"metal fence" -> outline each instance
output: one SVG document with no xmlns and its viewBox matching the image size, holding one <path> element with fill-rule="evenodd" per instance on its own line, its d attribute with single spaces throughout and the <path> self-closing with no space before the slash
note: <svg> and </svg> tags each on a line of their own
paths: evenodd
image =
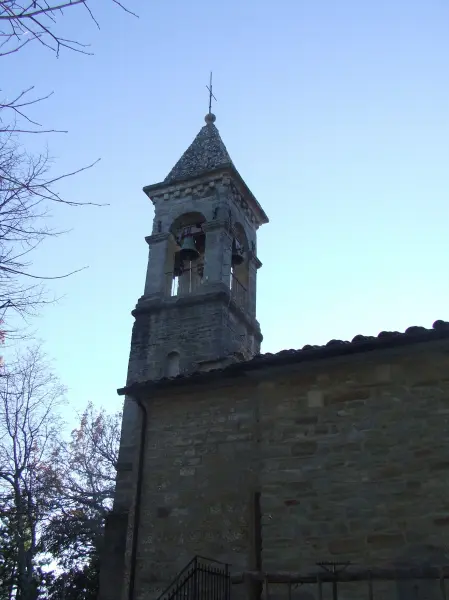
<svg viewBox="0 0 449 600">
<path fill-rule="evenodd" d="M 181 275 L 173 272 L 169 272 L 165 273 L 166 280 L 165 283 L 165 296 L 173 296 L 189 294 L 197 290 L 203 283 L 203 274 L 202 265 L 194 266 L 196 267 L 184 269 Z"/>
<path fill-rule="evenodd" d="M 449 567 L 403 567 L 366 569 L 347 565 L 321 563 L 317 566 L 324 567 L 315 572 L 305 573 L 295 573 L 281 572 L 275 573 L 247 572 L 232 578 L 232 584 L 246 583 L 246 597 L 255 600 L 324 600 L 448 600 L 449 594 L 446 588 L 449 577 Z"/>
<path fill-rule="evenodd" d="M 167 588 L 163 591 L 157 600 L 230 600 L 230 580 L 229 565 L 199 556 L 195 556 L 177 576 Z"/>
<path fill-rule="evenodd" d="M 231 277 L 231 282 L 230 286 L 232 299 L 236 302 L 236 304 L 242 308 L 245 308 L 247 303 L 247 290 L 232 272 Z"/>
<path fill-rule="evenodd" d="M 185 269 L 180 276 L 179 274 L 172 272 L 165 273 L 165 295 L 170 297 L 189 294 L 198 290 L 204 283 L 203 275 L 204 273 L 202 264 L 191 268 Z M 238 306 L 245 308 L 247 304 L 248 296 L 247 290 L 243 284 L 239 281 L 235 275 L 231 272 L 229 283 L 231 297 Z"/>
</svg>

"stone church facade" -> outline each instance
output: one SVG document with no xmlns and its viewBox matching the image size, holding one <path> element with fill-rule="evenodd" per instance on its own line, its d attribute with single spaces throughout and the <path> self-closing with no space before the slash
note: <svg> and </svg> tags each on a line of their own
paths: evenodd
<svg viewBox="0 0 449 600">
<path fill-rule="evenodd" d="M 403 333 L 383 332 L 376 337 L 357 336 L 350 342 L 332 340 L 325 345 L 260 355 L 261 333 L 256 317 L 257 229 L 269 220 L 233 164 L 209 112 L 204 127 L 164 181 L 143 189 L 155 206 L 153 233 L 146 239 L 150 249 L 145 289 L 135 308 L 127 386 L 118 392 L 125 396 L 121 443 L 114 507 L 106 526 L 106 546 L 100 577 L 101 600 L 154 599 L 195 554 L 231 564 L 232 573 L 249 571 L 270 572 L 309 570 L 321 561 L 349 562 L 370 567 L 405 564 L 445 566 L 449 521 L 449 323 L 436 321 L 431 330 L 413 326 Z"/>
</svg>

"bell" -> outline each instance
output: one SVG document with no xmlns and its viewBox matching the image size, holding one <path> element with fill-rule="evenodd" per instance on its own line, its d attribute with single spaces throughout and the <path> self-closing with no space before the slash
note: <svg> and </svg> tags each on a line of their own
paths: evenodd
<svg viewBox="0 0 449 600">
<path fill-rule="evenodd" d="M 244 262 L 243 249 L 238 242 L 234 239 L 233 241 L 232 250 L 232 254 L 231 261 L 233 266 L 237 266 L 242 264 Z"/>
<path fill-rule="evenodd" d="M 176 252 L 174 257 L 174 261 L 173 276 L 177 277 L 181 276 L 184 270 L 184 267 L 182 259 L 180 255 L 180 252 Z"/>
<path fill-rule="evenodd" d="M 196 249 L 193 237 L 189 236 L 184 238 L 181 245 L 181 249 L 179 252 L 180 257 L 182 261 L 187 261 L 191 262 L 197 259 L 200 255 L 197 249 Z"/>
</svg>

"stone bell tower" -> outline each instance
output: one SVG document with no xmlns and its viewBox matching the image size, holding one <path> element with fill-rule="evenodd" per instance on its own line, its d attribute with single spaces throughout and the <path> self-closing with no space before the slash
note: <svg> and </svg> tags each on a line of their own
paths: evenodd
<svg viewBox="0 0 449 600">
<path fill-rule="evenodd" d="M 215 125 L 215 117 L 210 111 L 205 119 L 206 123 L 163 182 L 147 186 L 143 190 L 153 203 L 155 210 L 152 234 L 145 239 L 150 249 L 144 292 L 133 312 L 135 319 L 132 335 L 127 384 L 225 367 L 232 362 L 250 359 L 260 351 L 262 336 L 256 317 L 256 285 L 257 271 L 261 265 L 257 255 L 256 232 L 260 225 L 268 222 L 268 218 L 236 169 Z M 101 571 L 100 600 L 119 600 L 123 579 L 126 529 L 132 501 L 132 484 L 138 438 L 139 409 L 133 399 L 125 398 L 114 505 L 106 526 L 106 551 Z"/>
<path fill-rule="evenodd" d="M 235 168 L 215 125 L 215 116 L 210 113 L 206 116 L 206 124 L 163 182 L 145 187 L 144 191 L 154 204 L 155 212 L 152 235 L 146 238 L 150 250 L 144 293 L 133 312 L 135 319 L 130 360 L 128 382 L 174 376 L 218 367 L 235 360 L 248 360 L 260 351 L 261 333 L 256 317 L 256 283 L 257 271 L 261 264 L 257 257 L 256 233 L 259 226 L 269 220 Z"/>
</svg>

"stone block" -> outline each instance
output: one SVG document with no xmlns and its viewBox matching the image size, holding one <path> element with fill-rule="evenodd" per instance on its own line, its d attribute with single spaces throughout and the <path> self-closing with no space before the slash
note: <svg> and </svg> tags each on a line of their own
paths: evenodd
<svg viewBox="0 0 449 600">
<path fill-rule="evenodd" d="M 339 391 L 333 391 L 326 395 L 326 401 L 330 404 L 336 404 L 356 402 L 364 402 L 370 398 L 370 390 L 362 388 L 360 389 L 350 389 Z"/>
<path fill-rule="evenodd" d="M 324 406 L 324 395 L 322 391 L 320 390 L 309 390 L 307 393 L 307 403 L 310 409 L 311 408 L 320 408 Z"/>
<path fill-rule="evenodd" d="M 391 365 L 389 364 L 383 364 L 377 366 L 375 371 L 376 375 L 376 378 L 379 383 L 383 383 L 390 382 L 392 379 L 392 374 L 393 370 Z"/>
<path fill-rule="evenodd" d="M 435 518 L 433 520 L 434 525 L 438 527 L 448 527 L 449 525 L 449 515 L 443 515 Z"/>
<path fill-rule="evenodd" d="M 329 553 L 333 555 L 345 556 L 346 555 L 351 555 L 355 553 L 361 553 L 365 548 L 365 540 L 362 538 L 343 538 L 339 539 L 336 539 L 329 541 L 328 546 Z"/>
<path fill-rule="evenodd" d="M 295 425 L 313 425 L 317 423 L 318 421 L 318 416 L 316 415 L 302 415 L 304 416 L 296 417 L 294 420 Z"/>
<path fill-rule="evenodd" d="M 293 456 L 309 456 L 315 454 L 317 450 L 318 445 L 316 441 L 310 440 L 312 441 L 307 441 L 297 442 L 293 444 L 292 443 L 291 452 Z"/>
<path fill-rule="evenodd" d="M 375 548 L 396 548 L 399 550 L 401 550 L 405 541 L 403 533 L 375 533 L 367 536 L 367 544 Z"/>
</svg>

